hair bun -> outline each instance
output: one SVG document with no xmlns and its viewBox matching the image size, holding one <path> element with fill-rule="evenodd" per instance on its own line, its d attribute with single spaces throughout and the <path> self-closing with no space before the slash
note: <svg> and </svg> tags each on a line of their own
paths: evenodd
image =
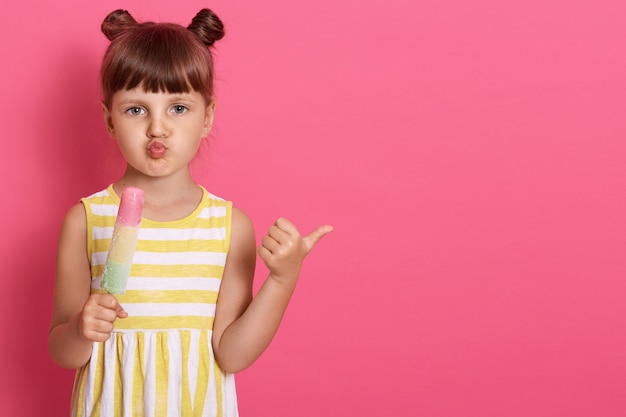
<svg viewBox="0 0 626 417">
<path fill-rule="evenodd" d="M 225 33 L 223 23 L 212 10 L 206 8 L 199 11 L 190 24 L 187 29 L 194 33 L 200 40 L 204 44 L 209 47 L 213 45 L 218 40 L 222 39 Z"/>
<path fill-rule="evenodd" d="M 104 20 L 101 25 L 101 29 L 104 34 L 109 40 L 113 40 L 121 33 L 130 27 L 136 26 L 137 24 L 136 20 L 132 17 L 128 11 L 119 9 L 110 13 Z"/>
</svg>

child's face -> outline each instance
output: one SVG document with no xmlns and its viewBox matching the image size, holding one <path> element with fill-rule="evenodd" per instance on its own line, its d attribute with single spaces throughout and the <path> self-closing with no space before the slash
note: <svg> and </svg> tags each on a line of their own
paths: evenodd
<svg viewBox="0 0 626 417">
<path fill-rule="evenodd" d="M 122 153 L 129 165 L 148 176 L 167 176 L 184 169 L 188 169 L 188 165 L 195 155 L 203 138 L 207 136 L 210 130 L 213 118 L 213 107 L 207 105 L 203 97 L 199 92 L 183 93 L 150 93 L 139 88 L 131 90 L 120 90 L 113 95 L 110 110 L 103 106 L 104 118 L 111 137 L 117 140 Z"/>
</svg>

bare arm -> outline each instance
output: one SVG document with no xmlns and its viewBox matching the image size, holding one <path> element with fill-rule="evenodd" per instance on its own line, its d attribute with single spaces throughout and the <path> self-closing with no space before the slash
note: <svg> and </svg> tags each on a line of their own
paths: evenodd
<svg viewBox="0 0 626 417">
<path fill-rule="evenodd" d="M 48 341 L 49 351 L 55 362 L 66 368 L 76 368 L 85 364 L 90 359 L 93 342 L 106 340 L 110 335 L 115 317 L 126 317 L 125 313 L 114 297 L 108 294 L 95 294 L 90 296 L 91 277 L 87 249 L 86 216 L 82 204 L 77 204 L 70 209 L 65 218 L 60 235 L 58 248 L 53 311 Z"/>
<path fill-rule="evenodd" d="M 252 284 L 256 254 L 254 232 L 249 218 L 241 211 L 234 209 L 230 248 L 219 296 L 213 333 L 213 344 L 216 357 L 222 369 L 228 372 L 237 372 L 244 369 L 253 363 L 267 347 L 276 333 L 288 304 L 294 291 L 304 258 L 321 237 L 333 229 L 329 226 L 322 226 L 307 237 L 301 237 L 296 228 L 288 220 L 281 218 L 270 228 L 258 250 L 259 255 L 271 272 L 254 299 L 252 299 Z"/>
</svg>

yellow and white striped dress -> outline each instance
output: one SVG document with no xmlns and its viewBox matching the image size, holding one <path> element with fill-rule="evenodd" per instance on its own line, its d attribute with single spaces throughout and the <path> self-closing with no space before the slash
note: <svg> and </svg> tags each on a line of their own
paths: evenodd
<svg viewBox="0 0 626 417">
<path fill-rule="evenodd" d="M 165 417 L 208 416 L 233 417 L 238 415 L 234 376 L 223 372 L 215 360 L 211 342 L 216 304 L 229 246 L 232 204 L 210 194 L 203 188 L 202 202 L 187 218 L 170 222 L 157 222 L 142 218 L 137 247 L 125 294 L 117 298 L 128 314 L 128 318 L 116 320 L 114 332 L 106 342 L 94 343 L 91 360 L 77 371 L 72 399 L 72 416 L 109 417 Z M 119 198 L 110 187 L 82 200 L 87 213 L 88 251 L 91 260 L 92 292 L 101 292 L 100 283 L 119 204 Z"/>
</svg>

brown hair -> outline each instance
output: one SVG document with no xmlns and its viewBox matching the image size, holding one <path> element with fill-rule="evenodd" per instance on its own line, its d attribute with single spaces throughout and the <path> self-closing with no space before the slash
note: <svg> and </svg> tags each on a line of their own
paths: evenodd
<svg viewBox="0 0 626 417">
<path fill-rule="evenodd" d="M 126 10 L 117 10 L 109 14 L 104 20 L 101 27 L 102 31 L 111 42 L 104 56 L 101 69 L 101 79 L 104 105 L 110 107 L 113 94 L 120 90 L 140 87 L 148 92 L 186 93 L 192 91 L 201 92 L 208 106 L 213 100 L 213 58 L 209 47 L 224 36 L 224 29 L 221 21 L 210 9 L 202 9 L 193 19 L 190 25 L 186 28 L 178 24 L 145 22 L 139 24 Z"/>
</svg>

